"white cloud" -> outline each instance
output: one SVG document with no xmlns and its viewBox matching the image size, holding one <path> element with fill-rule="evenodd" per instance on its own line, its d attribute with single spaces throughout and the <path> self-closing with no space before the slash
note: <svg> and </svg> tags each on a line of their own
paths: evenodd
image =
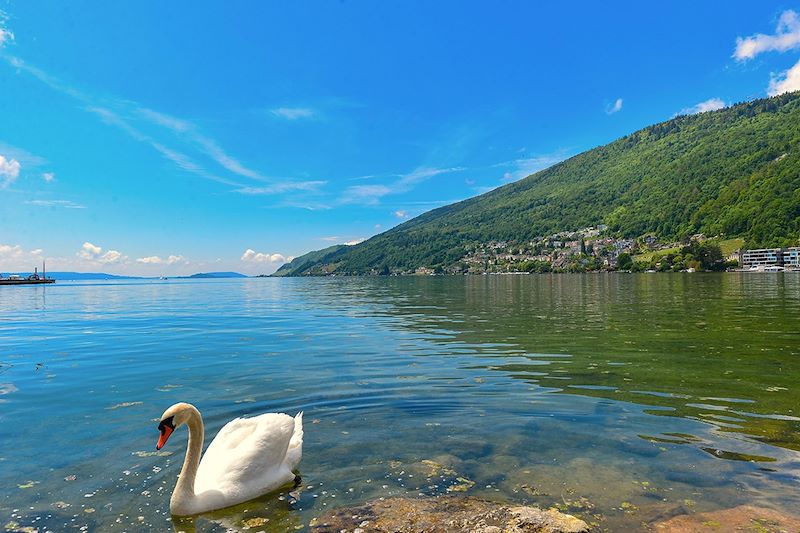
<svg viewBox="0 0 800 533">
<path fill-rule="evenodd" d="M 367 239 L 363 238 L 358 238 L 342 243 L 347 246 L 353 246 L 365 241 Z"/>
<path fill-rule="evenodd" d="M 188 264 L 188 261 L 181 255 L 171 255 L 164 259 L 158 256 L 149 256 L 136 259 L 136 262 L 143 264 L 171 265 L 179 263 Z"/>
<path fill-rule="evenodd" d="M 91 243 L 87 241 L 83 244 L 81 249 L 77 253 L 78 257 L 88 260 L 93 260 L 102 252 L 102 248 Z"/>
<path fill-rule="evenodd" d="M 42 174 L 42 178 L 45 182 L 49 183 L 54 181 L 55 179 L 55 174 L 52 172 L 46 172 Z"/>
<path fill-rule="evenodd" d="M 397 218 L 401 219 L 405 219 L 409 217 L 409 216 L 405 210 L 398 210 L 393 213 Z"/>
<path fill-rule="evenodd" d="M 689 115 L 722 109 L 722 108 L 726 107 L 726 103 L 720 98 L 711 98 L 693 106 L 683 109 L 678 112 L 678 115 Z"/>
<path fill-rule="evenodd" d="M 10 245 L 0 244 L 0 255 L 5 256 L 17 257 L 23 253 L 22 249 L 20 245 Z"/>
<path fill-rule="evenodd" d="M 279 253 L 273 253 L 273 254 L 257 252 L 251 249 L 247 249 L 240 258 L 240 261 L 254 263 L 274 263 L 279 265 L 290 261 L 294 258 L 291 256 L 285 256 Z"/>
<path fill-rule="evenodd" d="M 295 257 L 289 256 L 279 253 L 266 253 L 258 252 L 249 248 L 241 255 L 239 266 L 233 268 L 252 275 L 259 274 L 271 274 L 281 266 L 286 263 L 291 262 Z"/>
<path fill-rule="evenodd" d="M 101 253 L 102 249 L 101 247 L 92 244 L 87 241 L 82 246 L 81 251 L 78 252 L 83 256 L 88 258 L 92 258 L 97 255 Z"/>
<path fill-rule="evenodd" d="M 76 254 L 78 258 L 94 263 L 109 264 L 116 264 L 121 263 L 127 260 L 127 257 L 117 250 L 109 250 L 104 253 L 102 248 L 87 241 L 83 244 L 81 248 Z"/>
<path fill-rule="evenodd" d="M 44 207 L 63 207 L 69 209 L 86 209 L 86 206 L 81 205 L 73 202 L 69 200 L 32 200 L 24 202 L 27 204 Z"/>
<path fill-rule="evenodd" d="M 788 92 L 800 91 L 800 60 L 794 66 L 780 75 L 771 79 L 768 89 L 769 96 L 774 96 Z"/>
<path fill-rule="evenodd" d="M 781 14 L 774 35 L 756 34 L 746 38 L 738 37 L 736 41 L 736 48 L 732 57 L 740 61 L 745 61 L 751 59 L 764 52 L 771 51 L 783 52 L 800 47 L 800 17 L 795 11 L 787 10 Z"/>
<path fill-rule="evenodd" d="M 623 99 L 618 97 L 613 104 L 606 105 L 605 113 L 609 115 L 614 114 L 618 112 L 622 109 L 623 105 Z"/>
<path fill-rule="evenodd" d="M 311 108 L 297 107 L 280 107 L 269 110 L 275 116 L 289 120 L 293 120 L 309 118 L 315 117 L 315 113 Z"/>
<path fill-rule="evenodd" d="M 118 251 L 114 250 L 110 250 L 98 257 L 97 260 L 101 263 L 107 264 L 112 263 L 117 263 L 122 261 L 127 258 Z"/>
<path fill-rule="evenodd" d="M 21 272 L 28 271 L 34 266 L 38 266 L 42 260 L 42 249 L 25 250 L 19 245 L 0 244 L 0 271 L 5 272 Z"/>
<path fill-rule="evenodd" d="M 17 178 L 21 167 L 19 162 L 16 159 L 10 158 L 0 155 L 0 188 L 5 188 L 14 182 Z"/>
</svg>

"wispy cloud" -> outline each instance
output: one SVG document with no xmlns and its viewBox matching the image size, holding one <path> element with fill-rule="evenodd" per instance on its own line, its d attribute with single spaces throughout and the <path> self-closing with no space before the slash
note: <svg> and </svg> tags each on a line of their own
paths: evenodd
<svg viewBox="0 0 800 533">
<path fill-rule="evenodd" d="M 605 108 L 605 112 L 608 116 L 616 113 L 622 110 L 623 104 L 623 98 L 617 98 L 613 104 L 607 104 Z"/>
<path fill-rule="evenodd" d="M 316 191 L 327 183 L 327 181 L 319 180 L 312 180 L 310 181 L 290 181 L 274 183 L 270 185 L 253 187 L 249 186 L 236 189 L 235 192 L 248 195 L 269 195 L 297 191 Z"/>
<path fill-rule="evenodd" d="M 300 119 L 306 119 L 314 117 L 316 113 L 313 109 L 305 107 L 278 107 L 270 110 L 271 115 L 292 121 Z"/>
<path fill-rule="evenodd" d="M 509 167 L 509 170 L 504 173 L 501 179 L 501 183 L 508 183 L 516 181 L 561 162 L 568 157 L 568 153 L 564 149 L 550 154 L 546 154 L 525 158 L 516 159 L 496 164 L 495 167 Z"/>
<path fill-rule="evenodd" d="M 165 127 L 176 132 L 185 132 L 192 129 L 193 125 L 187 121 L 144 107 L 138 107 L 137 112 L 144 118 L 155 124 Z"/>
<path fill-rule="evenodd" d="M 394 216 L 400 219 L 405 219 L 409 218 L 407 211 L 403 210 L 397 210 L 393 212 Z"/>
<path fill-rule="evenodd" d="M 410 191 L 419 184 L 437 175 L 452 173 L 467 170 L 463 167 L 436 168 L 432 167 L 420 167 L 407 174 L 399 175 L 396 180 L 388 184 L 355 185 L 346 188 L 340 199 L 340 203 L 347 204 L 357 203 L 367 205 L 377 205 L 384 196 L 398 194 Z"/>
<path fill-rule="evenodd" d="M 344 242 L 343 244 L 347 246 L 353 246 L 365 241 L 367 239 L 363 238 L 357 238 Z"/>
<path fill-rule="evenodd" d="M 373 205 L 377 204 L 382 197 L 391 194 L 396 190 L 391 187 L 386 185 L 360 185 L 348 187 L 345 191 L 340 201 L 345 204 L 354 203 Z"/>
<path fill-rule="evenodd" d="M 289 201 L 282 202 L 279 206 L 293 208 L 302 209 L 310 211 L 324 211 L 332 209 L 333 206 L 322 202 L 310 201 L 301 201 L 287 200 Z"/>
<path fill-rule="evenodd" d="M 234 157 L 228 153 L 213 139 L 199 132 L 199 128 L 189 121 L 144 107 L 136 107 L 135 112 L 150 123 L 167 128 L 184 140 L 198 147 L 209 157 L 225 169 L 240 176 L 258 181 L 270 181 L 270 178 L 266 177 L 259 172 L 247 167 Z"/>
<path fill-rule="evenodd" d="M 18 178 L 21 166 L 19 162 L 16 159 L 10 158 L 0 155 L 0 188 L 5 188 L 12 184 Z"/>
<path fill-rule="evenodd" d="M 284 178 L 275 178 L 247 166 L 220 146 L 217 141 L 202 132 L 197 125 L 187 120 L 154 110 L 133 101 L 116 98 L 99 98 L 72 87 L 42 70 L 26 63 L 21 58 L 5 55 L 4 59 L 17 69 L 34 77 L 55 90 L 72 97 L 82 104 L 83 109 L 98 116 L 104 123 L 116 127 L 137 141 L 148 144 L 163 157 L 185 171 L 210 180 L 227 185 L 247 194 L 277 194 L 307 189 L 314 183 L 325 183 L 317 181 L 298 182 Z M 172 132 L 172 143 L 178 142 L 184 149 L 176 149 L 150 131 L 154 125 Z M 286 111 L 285 118 L 301 118 L 313 115 L 313 111 L 306 108 L 278 108 Z M 236 176 L 233 180 L 220 174 L 221 169 Z M 247 180 L 268 184 L 259 189 Z M 211 166 L 200 162 L 207 159 Z M 222 168 L 214 170 L 214 164 Z"/>
<path fill-rule="evenodd" d="M 7 44 L 14 40 L 14 35 L 11 30 L 7 29 L 6 25 L 8 18 L 4 12 L 0 10 L 0 48 L 4 47 Z"/>
<path fill-rule="evenodd" d="M 745 61 L 751 59 L 764 52 L 771 51 L 785 52 L 800 47 L 800 17 L 794 10 L 787 10 L 781 14 L 774 35 L 756 34 L 746 38 L 738 37 L 736 41 L 736 46 L 733 57 L 739 61 Z"/>
<path fill-rule="evenodd" d="M 54 181 L 55 179 L 55 174 L 52 172 L 45 172 L 43 173 L 42 174 L 42 178 L 45 182 L 49 183 Z"/>
<path fill-rule="evenodd" d="M 135 127 L 118 113 L 108 108 L 96 106 L 88 106 L 86 110 L 99 116 L 103 122 L 121 129 L 134 139 L 148 144 L 166 159 L 186 171 L 216 182 L 235 187 L 242 187 L 243 185 L 210 172 L 185 153 L 170 148 L 141 131 Z"/>
<path fill-rule="evenodd" d="M 69 200 L 31 200 L 25 202 L 26 204 L 44 207 L 61 207 L 69 209 L 86 209 L 84 205 L 77 204 Z"/>
<path fill-rule="evenodd" d="M 47 163 L 46 159 L 22 149 L 0 141 L 0 154 L 4 155 L 9 159 L 16 159 L 24 167 L 28 168 L 41 166 Z"/>
<path fill-rule="evenodd" d="M 678 112 L 678 115 L 689 115 L 722 109 L 722 108 L 726 107 L 726 103 L 720 98 L 711 98 L 693 106 L 682 109 Z"/>
</svg>

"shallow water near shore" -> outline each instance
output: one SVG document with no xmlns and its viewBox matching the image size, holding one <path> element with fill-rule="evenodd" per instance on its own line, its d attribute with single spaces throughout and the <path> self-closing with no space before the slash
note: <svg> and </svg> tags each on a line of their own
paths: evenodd
<svg viewBox="0 0 800 533">
<path fill-rule="evenodd" d="M 113 531 L 151 530 L 302 530 L 327 510 L 383 497 L 461 493 L 509 502 L 556 506 L 610 530 L 637 530 L 660 517 L 750 504 L 794 512 L 800 502 L 800 274 L 590 275 L 60 282 L 52 286 L 5 287 L 0 294 L 0 526 Z M 272 411 L 306 412 L 302 486 L 290 495 L 285 490 L 230 509 L 188 520 L 172 520 L 168 501 L 185 452 L 186 429 L 178 430 L 163 451 L 155 453 L 157 417 L 177 400 L 193 402 L 204 415 L 208 442 L 230 418 Z"/>
</svg>

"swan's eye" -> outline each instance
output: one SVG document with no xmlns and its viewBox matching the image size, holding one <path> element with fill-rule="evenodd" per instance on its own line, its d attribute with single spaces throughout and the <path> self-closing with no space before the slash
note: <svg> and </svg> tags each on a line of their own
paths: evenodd
<svg viewBox="0 0 800 533">
<path fill-rule="evenodd" d="M 169 437 L 175 429 L 174 422 L 174 417 L 168 417 L 160 422 L 158 426 L 158 430 L 160 431 L 160 436 L 156 448 L 158 451 L 162 448 L 167 441 Z"/>
<path fill-rule="evenodd" d="M 159 423 L 158 427 L 159 431 L 163 433 L 167 427 L 168 428 L 172 430 L 176 429 L 175 428 L 174 421 L 174 416 L 170 416 L 170 417 L 164 419 Z"/>
</svg>

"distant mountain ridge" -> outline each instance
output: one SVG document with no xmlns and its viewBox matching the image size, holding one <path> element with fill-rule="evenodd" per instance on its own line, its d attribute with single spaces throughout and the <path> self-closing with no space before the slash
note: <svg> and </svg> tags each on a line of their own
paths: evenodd
<svg viewBox="0 0 800 533">
<path fill-rule="evenodd" d="M 249 276 L 236 272 L 209 272 L 207 273 L 197 273 L 187 276 L 170 276 L 171 278 L 188 279 L 212 279 L 235 278 L 246 278 Z"/>
<path fill-rule="evenodd" d="M 464 257 L 468 244 L 498 241 L 520 241 L 591 226 L 607 225 L 609 233 L 623 238 L 652 234 L 664 240 L 680 240 L 697 233 L 744 238 L 746 248 L 796 245 L 800 231 L 800 91 L 736 105 L 725 109 L 675 118 L 643 129 L 607 144 L 587 151 L 523 179 L 470 199 L 432 210 L 357 245 L 319 250 L 297 258 L 277 275 L 350 275 L 407 272 L 420 268 L 448 268 Z"/>
</svg>

